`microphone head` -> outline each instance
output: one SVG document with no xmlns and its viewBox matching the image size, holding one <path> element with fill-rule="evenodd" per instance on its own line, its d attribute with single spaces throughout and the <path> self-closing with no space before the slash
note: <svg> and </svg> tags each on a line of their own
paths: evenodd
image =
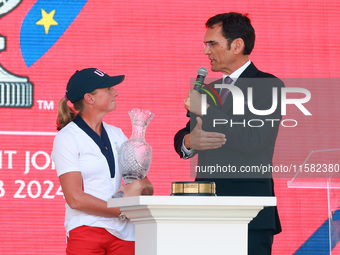
<svg viewBox="0 0 340 255">
<path fill-rule="evenodd" d="M 204 67 L 200 67 L 197 72 L 197 74 L 201 76 L 206 77 L 208 73 L 207 69 Z"/>
</svg>

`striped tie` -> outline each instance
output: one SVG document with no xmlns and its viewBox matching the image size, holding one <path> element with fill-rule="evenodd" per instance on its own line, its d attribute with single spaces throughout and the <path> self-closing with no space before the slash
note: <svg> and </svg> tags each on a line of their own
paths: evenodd
<svg viewBox="0 0 340 255">
<path fill-rule="evenodd" d="M 226 88 L 222 88 L 220 91 L 220 96 L 222 103 L 223 105 L 225 101 L 230 90 Z M 226 77 L 225 78 L 223 82 L 225 84 L 230 84 L 234 81 L 228 76 Z"/>
</svg>

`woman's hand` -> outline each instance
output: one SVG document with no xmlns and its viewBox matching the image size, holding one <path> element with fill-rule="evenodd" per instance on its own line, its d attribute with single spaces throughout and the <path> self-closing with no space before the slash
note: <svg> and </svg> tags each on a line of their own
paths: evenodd
<svg viewBox="0 0 340 255">
<path fill-rule="evenodd" d="M 151 183 L 147 177 L 146 177 L 142 180 L 136 180 L 132 182 L 129 184 L 123 185 L 117 192 L 117 193 L 121 192 L 123 193 L 123 197 L 127 197 L 145 195 L 152 195 L 154 191 L 152 183 Z"/>
</svg>

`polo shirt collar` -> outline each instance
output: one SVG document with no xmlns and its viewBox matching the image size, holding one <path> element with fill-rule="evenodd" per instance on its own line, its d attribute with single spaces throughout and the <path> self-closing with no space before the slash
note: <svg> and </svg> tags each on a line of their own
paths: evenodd
<svg viewBox="0 0 340 255">
<path fill-rule="evenodd" d="M 78 114 L 73 121 L 76 125 L 86 133 L 97 145 L 100 149 L 102 153 L 105 157 L 108 163 L 110 171 L 111 177 L 112 178 L 114 178 L 115 174 L 115 165 L 114 156 L 111 144 L 107 133 L 102 123 L 102 130 L 101 137 L 87 125 L 87 123 L 83 120 L 79 114 Z"/>
</svg>

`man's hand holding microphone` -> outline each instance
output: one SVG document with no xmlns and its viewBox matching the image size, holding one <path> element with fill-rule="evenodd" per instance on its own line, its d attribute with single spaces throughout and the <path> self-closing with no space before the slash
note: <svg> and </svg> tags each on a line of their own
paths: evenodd
<svg viewBox="0 0 340 255">
<path fill-rule="evenodd" d="M 185 107 L 188 111 L 187 116 L 190 116 L 190 112 L 198 115 L 196 119 L 197 123 L 195 127 L 191 132 L 191 133 L 186 135 L 184 140 L 184 144 L 187 149 L 204 150 L 212 149 L 216 149 L 222 147 L 226 142 L 226 138 L 223 133 L 211 132 L 207 132 L 202 129 L 202 120 L 199 116 L 202 116 L 202 112 L 201 99 L 202 95 L 198 92 L 202 86 L 206 75 L 208 73 L 206 68 L 202 67 L 197 71 L 198 75 L 196 79 L 195 85 L 193 90 L 188 91 L 188 94 L 185 100 Z M 208 103 L 205 108 L 208 109 L 209 105 Z"/>
</svg>

